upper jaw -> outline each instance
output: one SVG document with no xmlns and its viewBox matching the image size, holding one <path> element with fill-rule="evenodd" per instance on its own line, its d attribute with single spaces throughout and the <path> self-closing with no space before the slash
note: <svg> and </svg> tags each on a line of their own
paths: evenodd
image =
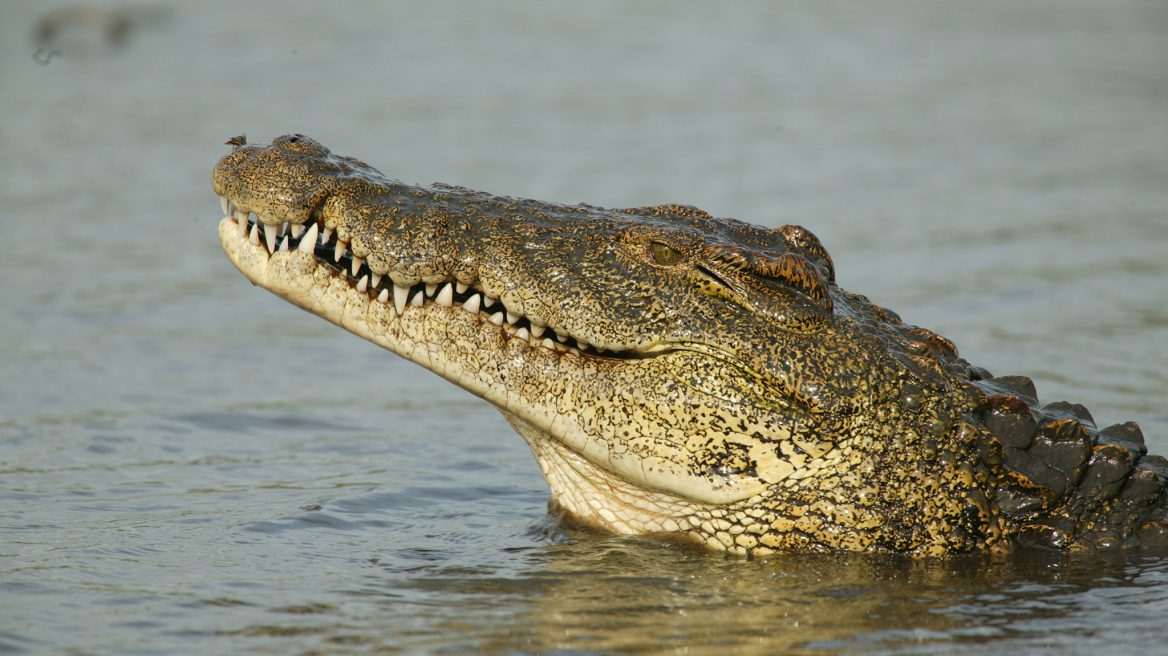
<svg viewBox="0 0 1168 656">
<path fill-rule="evenodd" d="M 573 302 L 573 290 L 561 287 L 554 292 L 542 266 L 500 262 L 508 257 L 452 235 L 463 229 L 455 219 L 441 211 L 443 197 L 466 203 L 513 201 L 448 187 L 416 188 L 390 180 L 359 160 L 337 156 L 307 137 L 290 135 L 266 143 L 240 147 L 220 160 L 211 178 L 225 214 L 235 228 L 223 234 L 235 234 L 257 249 L 254 257 L 266 259 L 283 250 L 306 253 L 372 301 L 387 304 L 399 318 L 408 306 L 438 305 L 465 309 L 536 347 L 601 357 L 643 358 L 678 349 L 696 349 L 729 362 L 755 362 L 747 367 L 771 382 L 782 397 L 817 408 L 823 408 L 824 388 L 808 393 L 794 387 L 795 376 L 772 374 L 763 365 L 769 353 L 756 353 L 770 339 L 754 330 L 752 339 L 735 340 L 736 321 L 714 318 L 712 325 L 699 328 L 690 318 L 675 325 L 642 325 L 645 318 L 595 315 L 585 322 L 560 310 L 564 302 Z M 609 312 L 619 302 L 599 296 L 592 299 L 597 313 Z M 535 212 L 552 206 L 571 220 L 580 209 L 538 203 Z M 614 220 L 602 211 L 603 219 L 588 217 L 598 232 Z M 757 316 L 752 329 L 765 328 L 766 319 Z M 494 225 L 503 234 L 515 228 L 507 225 Z M 675 298 L 654 307 L 677 305 Z M 428 196 L 423 203 L 415 198 L 422 191 Z"/>
<path fill-rule="evenodd" d="M 337 157 L 309 138 L 291 134 L 266 143 L 242 146 L 220 159 L 211 178 L 225 217 L 235 229 L 221 231 L 227 240 L 233 233 L 260 250 L 254 255 L 265 258 L 282 251 L 296 251 L 308 254 L 374 300 L 389 304 L 400 317 L 408 305 L 421 305 L 428 301 L 450 307 L 461 306 L 536 346 L 558 351 L 610 357 L 645 357 L 664 347 L 658 340 L 625 340 L 611 330 L 603 335 L 559 320 L 549 311 L 562 303 L 508 279 L 498 266 L 482 267 L 476 254 L 467 255 L 468 244 L 451 245 L 450 234 L 458 229 L 434 219 L 429 211 L 419 211 L 406 228 L 385 211 L 397 199 L 410 196 L 413 189 L 384 177 L 376 170 L 352 158 Z M 409 245 L 417 234 L 428 234 L 431 243 Z"/>
</svg>

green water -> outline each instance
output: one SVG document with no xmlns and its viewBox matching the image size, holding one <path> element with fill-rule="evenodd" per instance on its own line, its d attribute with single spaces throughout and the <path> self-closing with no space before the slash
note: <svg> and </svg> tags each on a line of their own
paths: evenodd
<svg viewBox="0 0 1168 656">
<path fill-rule="evenodd" d="M 0 654 L 408 653 L 1168 654 L 1168 554 L 1147 552 L 920 561 L 861 555 L 787 556 L 756 562 L 560 527 L 546 516 L 547 490 L 526 447 L 492 408 L 433 376 L 251 286 L 220 253 L 210 170 L 234 134 L 256 141 L 298 131 L 408 182 L 442 181 L 509 195 L 619 207 L 677 202 L 771 226 L 797 222 L 815 232 L 833 254 L 840 284 L 954 340 L 964 356 L 998 374 L 1030 374 L 1044 399 L 1081 401 L 1104 424 L 1136 419 L 1155 453 L 1168 451 L 1168 7 L 1161 2 L 895 3 L 168 3 L 137 7 L 127 41 L 115 47 L 89 27 L 66 28 L 42 51 L 29 37 L 51 3 L 0 3 L 0 573 Z"/>
</svg>

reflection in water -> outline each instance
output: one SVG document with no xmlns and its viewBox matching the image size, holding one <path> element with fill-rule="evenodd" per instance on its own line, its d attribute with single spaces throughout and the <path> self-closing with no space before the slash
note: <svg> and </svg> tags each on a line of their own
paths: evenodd
<svg viewBox="0 0 1168 656">
<path fill-rule="evenodd" d="M 981 556 L 950 560 L 919 560 L 868 554 L 800 555 L 749 561 L 654 542 L 573 531 L 571 539 L 530 553 L 532 568 L 509 576 L 491 576 L 491 571 L 437 565 L 420 567 L 406 580 L 374 583 L 358 595 L 380 598 L 385 606 L 396 606 L 413 594 L 457 601 L 458 612 L 438 611 L 421 644 L 460 645 L 489 653 L 544 652 L 551 651 L 773 654 L 829 651 L 864 652 L 922 647 L 923 652 L 968 651 L 1033 632 L 1046 644 L 1074 647 L 1082 632 L 1107 630 L 1098 620 L 1118 606 L 1142 605 L 1149 614 L 1168 610 L 1162 587 L 1168 575 L 1164 553 L 1133 551 L 1072 555 L 1028 551 L 1008 556 Z M 394 621 L 381 626 L 374 619 L 358 642 L 413 643 Z M 1077 628 L 1073 617 L 1095 616 Z"/>
</svg>

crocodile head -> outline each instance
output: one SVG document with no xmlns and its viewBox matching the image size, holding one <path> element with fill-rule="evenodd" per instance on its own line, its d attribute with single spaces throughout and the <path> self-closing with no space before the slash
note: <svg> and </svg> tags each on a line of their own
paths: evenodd
<svg viewBox="0 0 1168 656">
<path fill-rule="evenodd" d="M 257 145 L 237 145 L 214 169 L 213 184 L 227 215 L 218 226 L 222 245 L 231 260 L 254 284 L 431 370 L 496 406 L 529 444 L 562 512 L 588 524 L 623 533 L 663 534 L 739 553 L 765 554 L 780 549 L 880 549 L 927 555 L 990 548 L 1018 527 L 996 499 L 1004 464 L 987 451 L 986 415 L 1003 383 L 959 358 L 953 344 L 926 330 L 904 325 L 895 314 L 837 287 L 829 254 L 810 232 L 794 225 L 768 230 L 679 205 L 613 210 L 500 197 L 448 185 L 414 186 L 390 180 L 359 160 L 338 156 L 306 136 L 290 135 Z"/>
</svg>

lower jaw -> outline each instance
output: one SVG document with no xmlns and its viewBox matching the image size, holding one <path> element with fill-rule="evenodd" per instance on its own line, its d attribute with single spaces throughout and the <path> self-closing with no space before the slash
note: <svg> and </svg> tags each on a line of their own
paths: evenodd
<svg viewBox="0 0 1168 656">
<path fill-rule="evenodd" d="M 500 377 L 500 362 L 523 362 L 523 369 L 559 376 L 580 366 L 580 360 L 594 357 L 550 337 L 534 337 L 531 331 L 506 320 L 503 312 L 471 312 L 461 303 L 444 304 L 436 298 L 443 293 L 440 285 L 429 291 L 421 284 L 409 289 L 409 301 L 399 307 L 388 294 L 361 287 L 345 273 L 309 254 L 293 248 L 269 253 L 263 241 L 255 245 L 242 235 L 236 219 L 227 216 L 219 225 L 221 244 L 232 263 L 255 284 L 300 307 L 436 373 L 502 408 L 508 407 L 506 383 Z"/>
</svg>

